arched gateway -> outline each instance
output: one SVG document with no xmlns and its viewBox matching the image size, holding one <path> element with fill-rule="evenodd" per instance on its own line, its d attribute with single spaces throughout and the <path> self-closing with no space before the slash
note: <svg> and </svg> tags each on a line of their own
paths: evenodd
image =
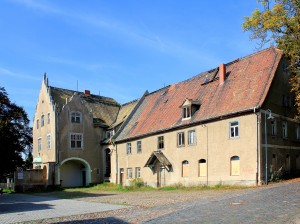
<svg viewBox="0 0 300 224">
<path fill-rule="evenodd" d="M 70 187 L 87 186 L 90 184 L 91 180 L 91 170 L 90 166 L 86 160 L 79 158 L 73 157 L 63 160 L 61 163 L 58 172 L 58 180 L 59 180 L 62 187 Z"/>
</svg>

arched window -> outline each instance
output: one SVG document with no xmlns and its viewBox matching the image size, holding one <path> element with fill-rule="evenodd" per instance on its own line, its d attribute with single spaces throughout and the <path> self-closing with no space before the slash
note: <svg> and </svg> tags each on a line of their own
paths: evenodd
<svg viewBox="0 0 300 224">
<path fill-rule="evenodd" d="M 185 159 L 182 163 L 182 177 L 186 177 L 189 176 L 189 162 L 186 160 Z"/>
<path fill-rule="evenodd" d="M 198 169 L 199 169 L 198 172 L 199 177 L 203 177 L 207 176 L 207 164 L 205 159 L 201 159 L 199 160 Z"/>
<path fill-rule="evenodd" d="M 240 175 L 240 158 L 237 156 L 233 156 L 232 158 L 231 156 L 230 165 L 231 170 L 230 173 L 231 171 L 231 176 L 236 176 Z"/>
</svg>

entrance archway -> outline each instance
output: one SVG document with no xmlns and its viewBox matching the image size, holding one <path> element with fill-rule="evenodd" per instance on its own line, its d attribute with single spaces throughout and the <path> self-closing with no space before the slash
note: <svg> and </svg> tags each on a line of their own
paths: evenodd
<svg viewBox="0 0 300 224">
<path fill-rule="evenodd" d="M 90 184 L 91 180 L 91 170 L 90 166 L 87 161 L 84 160 L 80 158 L 72 157 L 74 158 L 69 158 L 62 161 L 60 166 L 59 169 L 59 179 L 62 187 L 70 187 L 87 186 Z"/>
</svg>

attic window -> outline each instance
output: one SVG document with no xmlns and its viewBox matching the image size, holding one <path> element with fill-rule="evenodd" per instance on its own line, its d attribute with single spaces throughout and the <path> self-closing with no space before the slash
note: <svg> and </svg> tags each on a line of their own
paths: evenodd
<svg viewBox="0 0 300 224">
<path fill-rule="evenodd" d="M 183 107 L 183 119 L 186 119 L 191 118 L 191 106 L 187 106 Z"/>
<path fill-rule="evenodd" d="M 200 107 L 200 103 L 198 101 L 188 100 L 190 99 L 185 99 L 185 100 L 181 107 L 182 107 L 182 120 L 186 120 L 191 118 Z"/>
</svg>

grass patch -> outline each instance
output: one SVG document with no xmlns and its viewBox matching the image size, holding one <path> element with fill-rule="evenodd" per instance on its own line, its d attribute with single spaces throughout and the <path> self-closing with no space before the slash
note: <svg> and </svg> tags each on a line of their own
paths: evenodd
<svg viewBox="0 0 300 224">
<path fill-rule="evenodd" d="M 181 184 L 175 184 L 173 185 L 160 188 L 159 190 L 168 191 L 176 190 L 187 191 L 195 191 L 212 190 L 231 190 L 244 189 L 249 188 L 249 186 L 233 185 L 224 185 L 221 183 L 218 184 L 213 186 L 202 185 L 194 186 L 185 186 Z"/>
<path fill-rule="evenodd" d="M 69 199 L 85 197 L 95 197 L 100 196 L 111 195 L 117 192 L 129 192 L 158 191 L 194 191 L 217 190 L 230 190 L 245 189 L 250 187 L 245 186 L 235 185 L 224 185 L 220 183 L 214 186 L 201 185 L 197 186 L 185 186 L 179 183 L 173 185 L 160 188 L 155 188 L 148 186 L 136 184 L 132 184 L 131 186 L 123 186 L 111 183 L 102 183 L 104 184 L 99 184 L 87 187 L 65 188 L 58 191 L 54 191 L 47 194 L 60 198 L 65 199 Z"/>
<path fill-rule="evenodd" d="M 15 193 L 15 191 L 13 189 L 5 188 L 3 189 L 3 193 L 10 194 Z"/>
</svg>

